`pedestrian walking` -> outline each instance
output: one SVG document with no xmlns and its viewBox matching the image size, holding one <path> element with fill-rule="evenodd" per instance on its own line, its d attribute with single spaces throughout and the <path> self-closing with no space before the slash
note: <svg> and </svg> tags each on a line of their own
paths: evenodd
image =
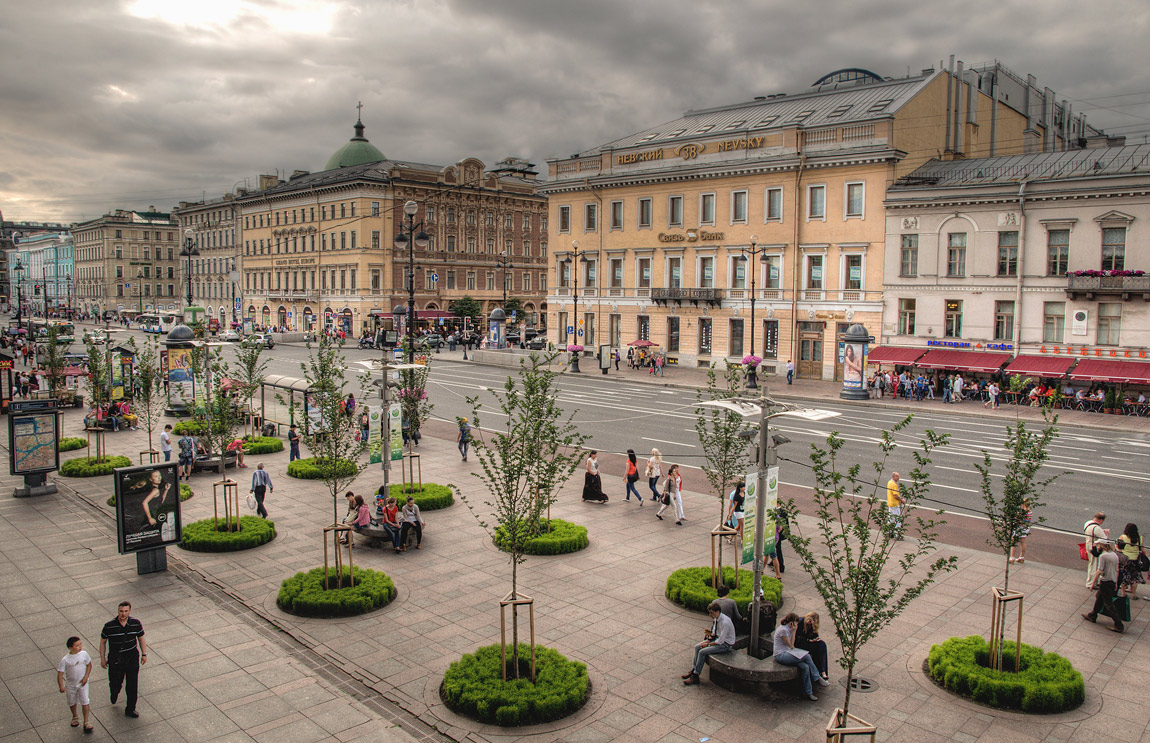
<svg viewBox="0 0 1150 743">
<path fill-rule="evenodd" d="M 295 423 L 290 425 L 288 434 L 289 448 L 289 463 L 301 458 L 300 451 L 300 436 Z"/>
<path fill-rule="evenodd" d="M 457 445 L 463 462 L 467 462 L 467 458 L 470 436 L 470 426 L 466 417 L 461 417 L 459 424 L 459 430 L 457 438 Z"/>
<path fill-rule="evenodd" d="M 902 539 L 903 519 L 903 509 L 906 503 L 906 499 L 901 493 L 901 488 L 899 484 L 900 476 L 899 472 L 893 472 L 891 478 L 888 482 L 887 489 L 888 525 L 892 531 L 892 535 L 898 539 Z"/>
<path fill-rule="evenodd" d="M 678 465 L 673 465 L 668 473 L 668 486 L 671 499 L 675 507 L 676 519 L 676 525 L 682 525 L 682 522 L 686 520 L 682 502 L 682 479 L 680 474 Z"/>
<path fill-rule="evenodd" d="M 990 405 L 992 410 L 997 409 L 999 404 L 998 399 L 1000 390 L 997 384 L 992 380 L 987 387 L 987 399 L 984 403 L 984 408 Z"/>
<path fill-rule="evenodd" d="M 1097 556 L 1095 546 L 1108 537 L 1108 530 L 1102 528 L 1106 518 L 1105 512 L 1100 511 L 1095 514 L 1093 519 L 1084 524 L 1083 531 L 1086 539 L 1085 546 L 1088 558 L 1086 587 L 1094 588 L 1094 578 L 1097 571 Z"/>
<path fill-rule="evenodd" d="M 589 454 L 585 467 L 585 482 L 582 495 L 582 500 L 604 503 L 608 502 L 608 496 L 603 492 L 599 467 L 597 451 L 592 450 Z"/>
<path fill-rule="evenodd" d="M 1146 582 L 1140 561 L 1145 559 L 1144 545 L 1137 526 L 1133 523 L 1127 523 L 1123 533 L 1118 538 L 1116 547 L 1125 558 L 1125 561 L 1120 560 L 1120 585 L 1126 595 L 1132 600 L 1137 600 L 1137 586 Z M 1144 599 L 1150 600 L 1150 596 L 1143 596 Z"/>
<path fill-rule="evenodd" d="M 66 694 L 66 700 L 71 712 L 71 727 L 78 727 L 80 722 L 76 707 L 82 708 L 84 734 L 91 734 L 94 728 L 90 723 L 90 706 L 89 679 L 92 668 L 92 660 L 89 654 L 84 651 L 81 638 L 73 636 L 67 639 L 68 653 L 60 661 L 57 668 L 57 680 L 60 693 Z"/>
<path fill-rule="evenodd" d="M 794 369 L 794 365 L 792 360 L 788 359 L 786 363 L 786 370 L 787 382 L 789 386 L 793 383 Z"/>
<path fill-rule="evenodd" d="M 640 506 L 643 506 L 643 499 L 636 486 L 639 476 L 637 466 L 637 458 L 633 449 L 627 449 L 627 456 L 628 460 L 626 474 L 626 496 L 625 500 L 629 502 L 632 492 L 636 497 Z"/>
<path fill-rule="evenodd" d="M 619 369 L 621 358 L 618 349 L 613 350 L 613 358 L 616 372 L 620 370 Z"/>
<path fill-rule="evenodd" d="M 195 458 L 195 439 L 186 431 L 178 441 L 179 452 L 178 467 L 179 474 L 177 478 L 190 479 Z"/>
<path fill-rule="evenodd" d="M 661 454 L 657 448 L 653 448 L 647 464 L 645 473 L 648 479 L 649 488 L 652 494 L 652 502 L 658 502 L 659 498 L 658 482 L 662 474 L 662 459 Z"/>
<path fill-rule="evenodd" d="M 173 428 L 172 424 L 166 424 L 160 436 L 161 449 L 163 453 L 165 462 L 170 461 L 172 452 L 171 435 Z"/>
<path fill-rule="evenodd" d="M 126 693 L 125 716 L 133 718 L 140 717 L 136 709 L 138 697 L 138 680 L 140 668 L 147 660 L 147 650 L 144 629 L 140 620 L 130 616 L 131 603 L 123 600 L 118 607 L 117 616 L 105 624 L 102 630 L 99 650 L 102 668 L 108 669 L 108 677 L 111 703 L 116 704 L 122 687 Z"/>
<path fill-rule="evenodd" d="M 265 469 L 264 463 L 260 462 L 257 466 L 256 470 L 253 474 L 252 484 L 250 492 L 253 494 L 257 504 L 257 514 L 265 519 L 269 518 L 264 503 L 264 498 L 268 492 L 274 491 L 270 476 Z"/>
<path fill-rule="evenodd" d="M 1124 627 L 1123 622 L 1114 603 L 1117 592 L 1117 583 L 1119 575 L 1119 561 L 1118 554 L 1114 552 L 1112 543 L 1108 539 L 1104 539 L 1099 542 L 1101 551 L 1098 557 L 1098 566 L 1092 581 L 1097 587 L 1097 594 L 1093 609 L 1090 613 L 1082 614 L 1083 618 L 1091 622 L 1096 622 L 1099 613 L 1104 613 L 1112 618 L 1114 623 L 1109 629 L 1114 632 L 1123 633 Z"/>
</svg>

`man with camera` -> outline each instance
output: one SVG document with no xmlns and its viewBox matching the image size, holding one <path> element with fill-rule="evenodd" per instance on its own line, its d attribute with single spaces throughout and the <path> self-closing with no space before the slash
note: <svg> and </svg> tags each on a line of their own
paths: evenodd
<svg viewBox="0 0 1150 743">
<path fill-rule="evenodd" d="M 717 601 L 713 601 L 708 607 L 708 612 L 712 620 L 712 627 L 705 632 L 705 640 L 695 646 L 692 671 L 682 676 L 685 685 L 696 685 L 700 683 L 700 676 L 707 656 L 715 654 L 730 653 L 737 638 L 731 618 L 722 612 L 722 607 Z"/>
</svg>

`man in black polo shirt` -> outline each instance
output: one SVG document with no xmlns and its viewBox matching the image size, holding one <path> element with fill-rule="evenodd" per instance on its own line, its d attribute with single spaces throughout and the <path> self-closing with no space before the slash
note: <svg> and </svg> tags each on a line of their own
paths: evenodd
<svg viewBox="0 0 1150 743">
<path fill-rule="evenodd" d="M 108 669 L 111 704 L 116 704 L 122 685 L 126 685 L 126 700 L 125 715 L 132 718 L 140 716 L 136 710 L 138 677 L 140 665 L 146 663 L 147 657 L 144 630 L 140 621 L 130 616 L 131 602 L 124 601 L 119 604 L 117 616 L 105 624 L 102 630 L 99 650 L 101 667 Z"/>
</svg>

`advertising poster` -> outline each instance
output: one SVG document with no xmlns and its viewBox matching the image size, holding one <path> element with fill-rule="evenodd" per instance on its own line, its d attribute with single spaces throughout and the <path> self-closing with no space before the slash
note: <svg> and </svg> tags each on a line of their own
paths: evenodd
<svg viewBox="0 0 1150 743">
<path fill-rule="evenodd" d="M 758 482 L 757 471 L 750 471 L 745 475 L 744 525 L 741 564 L 753 563 L 754 557 L 754 547 L 755 535 L 757 490 Z"/>
<path fill-rule="evenodd" d="M 775 516 L 778 505 L 778 476 L 779 470 L 778 465 L 767 469 L 767 486 L 764 495 L 764 555 L 771 552 L 775 549 L 776 535 L 776 520 Z"/>
<path fill-rule="evenodd" d="M 403 453 L 402 428 L 402 407 L 400 403 L 392 403 L 389 412 L 387 425 L 389 433 L 388 438 L 390 445 L 390 455 L 391 461 L 402 461 Z"/>
<path fill-rule="evenodd" d="M 59 467 L 56 400 L 39 400 L 23 402 L 17 401 L 11 403 L 9 414 L 10 474 L 17 475 L 37 474 L 55 471 Z"/>
<path fill-rule="evenodd" d="M 192 348 L 170 348 L 168 352 L 168 365 L 169 399 L 172 403 L 181 403 L 189 408 L 193 407 L 193 394 L 194 388 L 192 364 Z"/>
<path fill-rule="evenodd" d="M 123 399 L 125 395 L 124 382 L 124 371 L 119 361 L 118 355 L 113 355 L 111 360 L 112 390 L 111 396 L 113 400 L 119 400 Z"/>
<path fill-rule="evenodd" d="M 182 534 L 181 517 L 176 462 L 121 468 L 114 470 L 114 480 L 119 553 L 124 554 L 159 548 L 180 542 Z"/>
<path fill-rule="evenodd" d="M 843 343 L 843 385 L 844 389 L 852 389 L 861 390 L 863 386 L 863 366 L 865 361 L 866 343 Z"/>
<path fill-rule="evenodd" d="M 383 463 L 382 452 L 382 428 L 384 422 L 382 406 L 372 406 L 368 408 L 369 431 L 367 446 L 369 454 L 369 463 Z"/>
</svg>

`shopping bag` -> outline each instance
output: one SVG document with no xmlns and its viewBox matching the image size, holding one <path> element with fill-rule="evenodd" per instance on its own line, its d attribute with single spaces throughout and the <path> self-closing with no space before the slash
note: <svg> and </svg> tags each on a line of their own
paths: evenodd
<svg viewBox="0 0 1150 743">
<path fill-rule="evenodd" d="M 1083 560 L 1089 560 L 1089 554 L 1087 550 L 1087 546 L 1085 542 L 1081 543 L 1077 543 L 1080 551 L 1080 558 Z"/>
<path fill-rule="evenodd" d="M 250 510 L 256 510 L 257 506 L 257 502 L 253 494 L 249 494 L 246 498 L 246 503 Z"/>
</svg>

